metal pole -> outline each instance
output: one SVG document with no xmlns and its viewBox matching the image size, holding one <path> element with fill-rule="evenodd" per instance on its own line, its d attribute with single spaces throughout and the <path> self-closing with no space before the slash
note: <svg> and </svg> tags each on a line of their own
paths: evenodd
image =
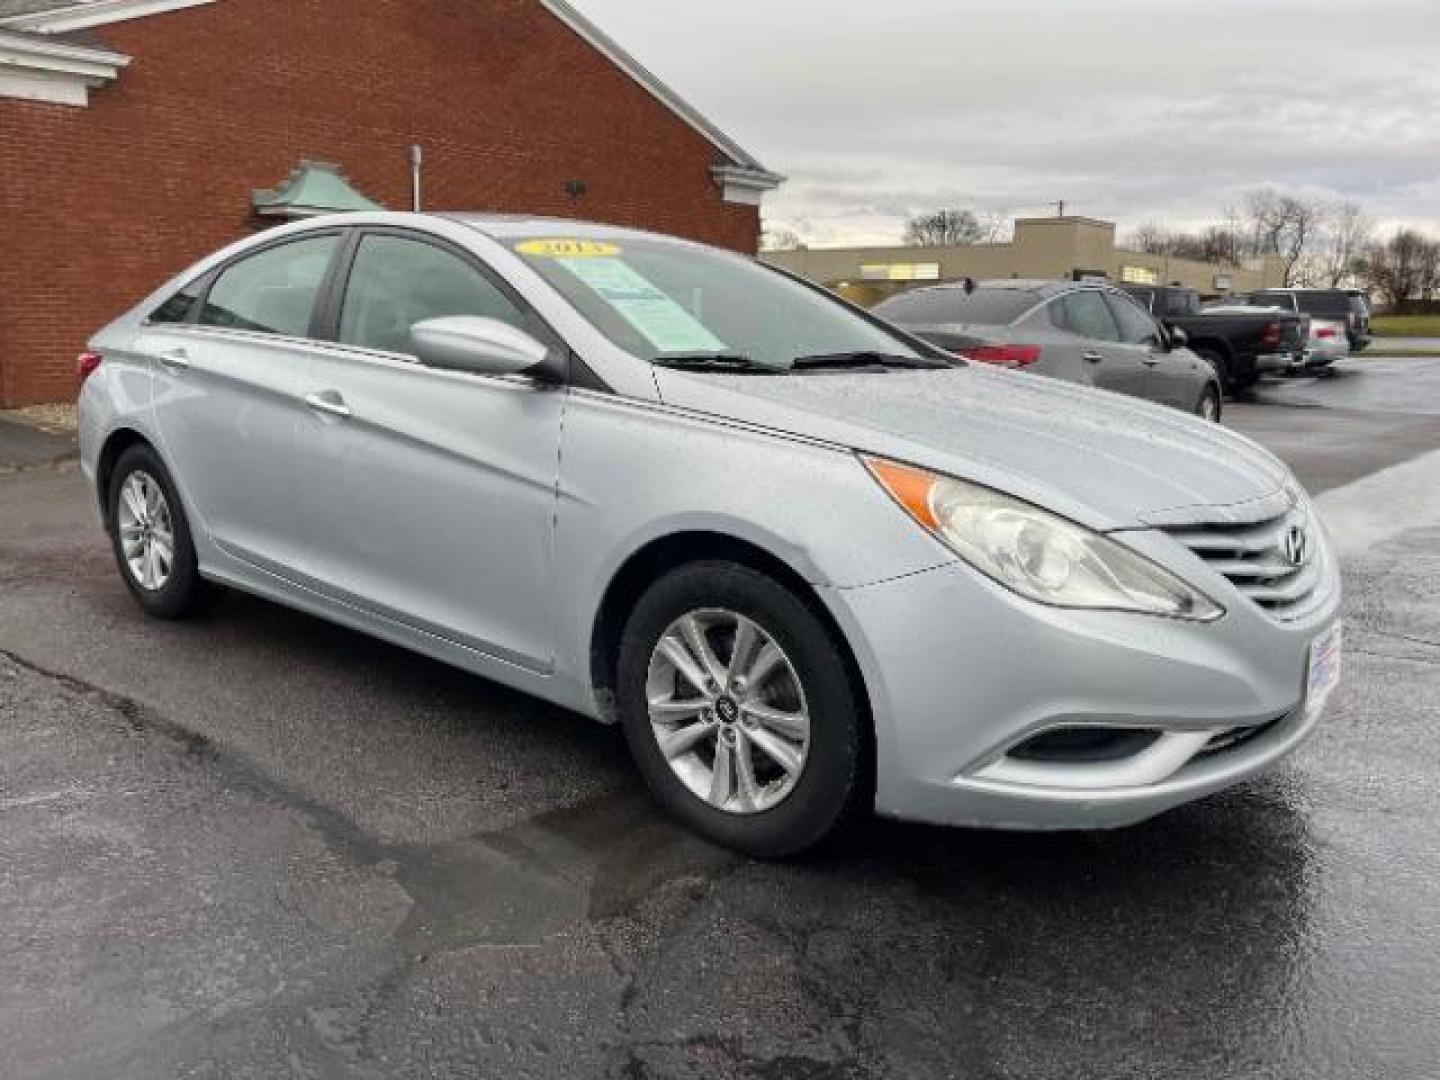
<svg viewBox="0 0 1440 1080">
<path fill-rule="evenodd" d="M 412 177 L 412 210 L 417 213 L 422 211 L 422 171 L 424 155 L 422 147 L 417 144 L 410 147 L 410 158 Z"/>
</svg>

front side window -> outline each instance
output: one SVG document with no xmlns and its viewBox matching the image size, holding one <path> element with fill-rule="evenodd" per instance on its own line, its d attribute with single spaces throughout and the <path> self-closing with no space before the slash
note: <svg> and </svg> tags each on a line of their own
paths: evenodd
<svg viewBox="0 0 1440 1080">
<path fill-rule="evenodd" d="M 935 355 L 921 351 L 904 336 L 875 323 L 834 298 L 739 255 L 673 240 L 629 236 L 614 240 L 567 238 L 527 238 L 510 241 L 513 250 L 615 345 L 650 363 L 694 357 L 731 357 L 774 370 L 790 370 L 798 359 L 864 353 L 884 354 L 935 367 Z"/>
<path fill-rule="evenodd" d="M 1161 340 L 1159 331 L 1153 320 L 1135 303 L 1127 297 L 1119 294 L 1111 294 L 1108 298 L 1120 331 L 1120 340 L 1125 343 L 1159 345 Z"/>
<path fill-rule="evenodd" d="M 1058 323 L 1063 329 L 1087 339 L 1106 341 L 1120 341 L 1119 330 L 1105 300 L 1097 290 L 1082 290 L 1067 294 L 1056 302 Z"/>
<path fill-rule="evenodd" d="M 233 263 L 214 280 L 198 320 L 200 324 L 294 337 L 308 337 L 316 300 L 341 238 L 337 235 L 327 235 L 280 244 Z"/>
<path fill-rule="evenodd" d="M 400 354 L 412 354 L 411 329 L 415 324 L 435 317 L 474 316 L 500 320 L 521 329 L 530 330 L 525 314 L 492 282 L 468 262 L 444 248 L 422 241 L 387 235 L 369 235 L 361 240 L 350 274 L 342 309 L 339 339 L 344 344 Z"/>
</svg>

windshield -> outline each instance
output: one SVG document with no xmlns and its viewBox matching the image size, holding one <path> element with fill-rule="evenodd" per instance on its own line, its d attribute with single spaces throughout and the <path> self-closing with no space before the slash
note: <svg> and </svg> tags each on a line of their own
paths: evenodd
<svg viewBox="0 0 1440 1080">
<path fill-rule="evenodd" d="M 537 238 L 512 241 L 512 248 L 615 345 L 652 363 L 711 358 L 739 361 L 774 370 L 790 370 L 800 358 L 872 355 L 935 364 L 938 354 L 924 352 L 897 333 L 889 332 L 831 297 L 739 255 L 662 238 L 625 238 L 617 240 Z"/>
</svg>

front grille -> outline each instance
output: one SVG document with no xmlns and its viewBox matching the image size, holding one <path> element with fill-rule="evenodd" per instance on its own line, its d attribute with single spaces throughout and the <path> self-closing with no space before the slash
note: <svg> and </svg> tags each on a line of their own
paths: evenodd
<svg viewBox="0 0 1440 1080">
<path fill-rule="evenodd" d="M 1311 519 L 1303 505 L 1294 505 L 1284 513 L 1257 522 L 1197 524 L 1166 527 L 1166 531 L 1234 585 L 1236 589 L 1279 621 L 1302 617 L 1322 599 L 1316 592 L 1323 579 L 1324 554 L 1318 523 Z"/>
</svg>

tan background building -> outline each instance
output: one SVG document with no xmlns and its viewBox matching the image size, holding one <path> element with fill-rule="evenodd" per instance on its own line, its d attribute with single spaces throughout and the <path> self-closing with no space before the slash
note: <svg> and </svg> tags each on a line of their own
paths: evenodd
<svg viewBox="0 0 1440 1080">
<path fill-rule="evenodd" d="M 1181 284 L 1197 289 L 1205 298 L 1281 285 L 1283 272 L 1279 260 L 1270 256 L 1239 267 L 1133 252 L 1116 247 L 1116 224 L 1079 216 L 1018 219 L 1011 242 L 939 247 L 900 246 L 765 252 L 764 260 L 836 290 L 851 299 L 867 306 L 899 291 L 927 283 L 972 279 L 1019 278 L 1060 279 L 1102 278 L 1114 283 Z"/>
</svg>

